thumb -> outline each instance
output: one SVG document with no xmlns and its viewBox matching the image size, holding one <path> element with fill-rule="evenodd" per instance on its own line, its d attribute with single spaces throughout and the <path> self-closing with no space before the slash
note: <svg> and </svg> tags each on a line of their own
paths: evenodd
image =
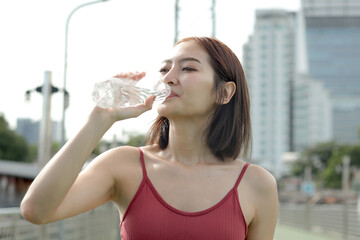
<svg viewBox="0 0 360 240">
<path fill-rule="evenodd" d="M 152 109 L 153 104 L 156 98 L 156 96 L 154 95 L 149 97 L 144 101 L 146 102 L 135 107 L 141 112 L 140 114 L 147 111 Z"/>
<path fill-rule="evenodd" d="M 148 109 L 148 110 L 152 109 L 152 106 L 156 98 L 156 97 L 157 96 L 153 95 L 149 97 L 148 97 L 145 101 L 144 105 L 149 108 Z"/>
</svg>

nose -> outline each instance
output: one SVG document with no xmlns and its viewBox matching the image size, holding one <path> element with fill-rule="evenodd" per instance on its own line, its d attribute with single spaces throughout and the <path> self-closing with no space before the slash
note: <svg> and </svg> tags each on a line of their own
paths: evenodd
<svg viewBox="0 0 360 240">
<path fill-rule="evenodd" d="M 175 85 L 178 83 L 177 75 L 174 68 L 172 68 L 164 75 L 163 79 L 164 83 L 170 85 L 170 86 Z"/>
</svg>

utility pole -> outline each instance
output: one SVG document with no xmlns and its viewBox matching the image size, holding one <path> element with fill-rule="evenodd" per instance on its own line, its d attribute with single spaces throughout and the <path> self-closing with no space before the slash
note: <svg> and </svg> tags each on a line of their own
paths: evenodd
<svg viewBox="0 0 360 240">
<path fill-rule="evenodd" d="M 212 18 L 212 32 L 211 36 L 214 37 L 216 36 L 216 13 L 215 8 L 216 4 L 216 0 L 212 0 L 211 14 Z"/>
<path fill-rule="evenodd" d="M 44 71 L 44 83 L 42 87 L 43 102 L 43 106 L 42 119 L 40 123 L 40 134 L 38 150 L 38 163 L 41 169 L 45 165 L 50 158 L 51 142 L 51 108 L 52 80 L 52 73 L 49 71 Z"/>
<path fill-rule="evenodd" d="M 98 3 L 109 1 L 110 0 L 98 0 L 96 1 L 88 2 L 80 5 L 73 9 L 68 16 L 66 21 L 65 30 L 65 44 L 64 65 L 63 86 L 64 91 L 63 100 L 62 118 L 61 137 L 61 146 L 65 145 L 66 140 L 65 121 L 65 114 L 69 104 L 69 94 L 66 90 L 67 78 L 67 73 L 68 45 L 68 36 L 69 24 L 71 19 L 75 12 L 84 7 Z"/>
<path fill-rule="evenodd" d="M 44 82 L 42 86 L 39 86 L 33 89 L 28 90 L 25 92 L 26 100 L 30 101 L 31 96 L 31 92 L 37 92 L 43 95 L 43 105 L 42 118 L 40 123 L 40 127 L 38 147 L 38 156 L 37 163 L 40 169 L 47 163 L 50 158 L 52 130 L 51 127 L 52 122 L 51 119 L 51 95 L 60 91 L 64 92 L 66 95 L 66 90 L 58 88 L 52 85 L 52 71 L 44 71 Z"/>
<path fill-rule="evenodd" d="M 179 0 L 175 0 L 175 6 L 174 11 L 175 9 L 174 20 L 174 43 L 176 43 L 179 39 L 179 32 L 182 30 L 180 29 L 179 28 L 179 19 L 181 22 L 180 11 L 180 2 Z M 211 33 L 207 33 L 214 37 L 216 36 L 216 0 L 208 0 L 211 1 L 211 6 L 209 10 L 211 14 L 210 13 L 211 23 Z M 186 1 L 190 1 L 192 0 L 188 0 Z M 184 17 L 189 17 L 187 16 L 186 16 Z"/>
<path fill-rule="evenodd" d="M 175 3 L 175 26 L 174 30 L 175 28 L 174 39 L 174 44 L 178 41 L 178 37 L 179 33 L 178 27 L 179 11 L 179 0 L 176 0 Z"/>
<path fill-rule="evenodd" d="M 351 161 L 349 156 L 344 156 L 342 160 L 343 165 L 342 170 L 342 189 L 344 198 L 343 205 L 344 206 L 343 211 L 343 238 L 344 240 L 348 239 L 348 224 L 349 226 L 348 219 L 348 205 L 349 189 L 349 185 L 350 167 L 350 163 Z"/>
</svg>

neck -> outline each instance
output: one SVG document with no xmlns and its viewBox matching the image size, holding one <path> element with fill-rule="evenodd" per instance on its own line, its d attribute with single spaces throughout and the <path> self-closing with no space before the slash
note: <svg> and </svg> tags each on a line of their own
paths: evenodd
<svg viewBox="0 0 360 240">
<path fill-rule="evenodd" d="M 188 166 L 198 164 L 205 164 L 214 163 L 218 161 L 209 148 L 206 143 L 206 137 L 205 133 L 207 122 L 207 120 L 202 120 L 194 121 L 194 119 L 190 120 L 179 120 L 170 120 L 169 139 L 168 146 L 165 152 L 166 152 L 167 158 L 172 161 L 176 161 Z"/>
</svg>

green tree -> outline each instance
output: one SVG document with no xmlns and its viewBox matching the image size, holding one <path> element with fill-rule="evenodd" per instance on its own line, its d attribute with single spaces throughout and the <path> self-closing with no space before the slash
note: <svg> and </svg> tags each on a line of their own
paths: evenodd
<svg viewBox="0 0 360 240">
<path fill-rule="evenodd" d="M 324 185 L 329 188 L 341 188 L 342 184 L 341 182 L 342 178 L 342 160 L 345 155 L 349 156 L 351 161 L 349 166 L 356 166 L 358 169 L 360 166 L 360 145 L 343 145 L 335 151 L 329 160 L 329 163 L 326 169 L 325 169 L 323 177 L 324 177 Z"/>
<path fill-rule="evenodd" d="M 15 132 L 16 131 L 11 130 L 8 123 L 3 115 L 0 115 L 0 159 L 5 160 L 17 161 L 22 162 L 27 162 L 31 161 L 28 154 L 29 152 L 29 147 L 25 139 L 20 135 Z"/>
<path fill-rule="evenodd" d="M 132 135 L 130 136 L 128 141 L 127 141 L 126 145 L 137 147 L 143 146 L 147 143 L 145 142 L 146 140 L 146 136 L 143 134 L 139 134 L 137 135 Z"/>
<path fill-rule="evenodd" d="M 38 152 L 38 145 L 36 144 L 29 144 L 28 147 L 28 155 L 26 163 L 27 162 L 33 162 L 37 160 Z"/>
<path fill-rule="evenodd" d="M 292 164 L 291 169 L 292 175 L 299 176 L 303 175 L 306 164 L 311 164 L 312 172 L 313 180 L 314 178 L 319 186 L 329 188 L 341 188 L 342 168 L 342 160 L 345 155 L 349 156 L 351 160 L 351 166 L 360 167 L 360 145 L 339 145 L 334 142 L 329 142 L 325 143 L 322 143 L 315 146 L 307 148 L 301 153 L 301 157 L 299 160 Z"/>
<path fill-rule="evenodd" d="M 318 144 L 312 147 L 307 147 L 309 148 L 304 149 L 299 160 L 292 164 L 291 171 L 292 175 L 297 176 L 302 176 L 306 165 L 310 163 L 312 170 L 312 174 L 318 182 L 322 178 L 321 174 L 328 164 L 331 157 L 333 153 L 339 146 L 333 141 L 327 142 Z"/>
<path fill-rule="evenodd" d="M 99 141 L 92 152 L 92 154 L 94 157 L 100 155 L 102 153 L 103 149 L 102 150 L 103 146 L 108 146 L 111 144 L 107 142 L 108 141 L 102 140 L 100 141 Z M 109 149 L 109 147 L 104 147 L 107 149 Z"/>
</svg>

